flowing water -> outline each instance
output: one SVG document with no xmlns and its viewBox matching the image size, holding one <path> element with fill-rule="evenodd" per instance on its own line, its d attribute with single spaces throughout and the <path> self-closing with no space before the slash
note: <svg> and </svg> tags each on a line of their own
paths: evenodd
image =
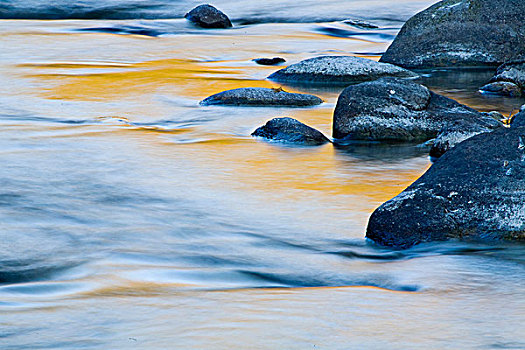
<svg viewBox="0 0 525 350">
<path fill-rule="evenodd" d="M 378 248 L 363 239 L 368 217 L 377 206 L 399 193 L 430 166 L 427 150 L 416 145 L 355 144 L 343 149 L 329 145 L 310 148 L 253 140 L 249 134 L 270 118 L 289 115 L 330 134 L 332 113 L 340 88 L 286 86 L 286 90 L 309 92 L 321 96 L 326 103 L 314 108 L 199 107 L 198 102 L 211 94 L 237 87 L 280 87 L 264 78 L 278 68 L 255 65 L 252 58 L 282 56 L 290 63 L 320 55 L 357 55 L 378 60 L 407 18 L 431 4 L 432 0 L 306 1 L 215 1 L 215 5 L 230 15 L 236 27 L 229 30 L 202 30 L 189 25 L 182 17 L 198 1 L 25 1 L 3 0 L 0 7 L 0 71 L 0 317 L 0 349 L 525 349 L 524 245 L 479 245 L 456 242 L 422 245 L 403 251 Z M 496 110 L 508 114 L 525 101 L 481 96 L 476 89 L 492 76 L 490 71 L 440 71 L 424 72 L 424 82 L 434 90 L 485 111 Z M 340 22 L 346 18 L 368 20 L 380 28 L 363 30 Z"/>
</svg>

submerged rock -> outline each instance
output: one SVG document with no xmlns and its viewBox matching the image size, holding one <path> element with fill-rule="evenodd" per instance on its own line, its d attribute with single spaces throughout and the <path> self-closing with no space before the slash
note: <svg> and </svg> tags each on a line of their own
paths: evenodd
<svg viewBox="0 0 525 350">
<path fill-rule="evenodd" d="M 331 141 L 319 131 L 300 122 L 295 119 L 287 117 L 282 118 L 275 118 L 269 121 L 263 126 L 256 129 L 251 135 L 268 139 L 268 140 L 281 141 L 306 145 L 321 145 Z"/>
<path fill-rule="evenodd" d="M 475 136 L 461 143 L 444 155 L 420 178 L 397 196 L 380 206 L 372 215 L 369 221 L 366 236 L 381 245 L 405 248 L 423 242 L 442 241 L 454 238 L 459 239 L 490 240 L 508 240 L 525 241 L 525 128 L 517 127 L 512 129 L 502 128 L 490 133 Z"/>
<path fill-rule="evenodd" d="M 204 4 L 196 7 L 186 14 L 184 17 L 188 20 L 194 24 L 204 28 L 228 28 L 233 26 L 229 18 L 222 12 L 213 6 L 208 4 Z"/>
<path fill-rule="evenodd" d="M 387 76 L 403 78 L 415 78 L 419 75 L 405 69 L 389 64 L 381 63 L 371 60 L 363 58 L 351 56 L 322 56 L 305 60 L 282 69 L 270 75 L 268 79 L 281 82 L 320 84 L 350 84 L 373 80 Z"/>
<path fill-rule="evenodd" d="M 261 58 L 253 59 L 254 62 L 261 65 L 278 65 L 278 64 L 286 62 L 287 61 L 283 58 L 279 57 L 275 57 L 273 58 Z"/>
<path fill-rule="evenodd" d="M 525 61 L 518 61 L 514 62 L 511 62 L 501 65 L 498 69 L 495 75 L 488 84 L 480 88 L 481 92 L 490 93 L 506 96 L 515 97 L 523 96 L 522 95 L 525 90 Z"/>
<path fill-rule="evenodd" d="M 366 21 L 355 19 L 347 19 L 342 22 L 344 23 L 351 26 L 352 26 L 365 29 L 376 29 L 380 27 L 372 23 Z"/>
<path fill-rule="evenodd" d="M 394 41 L 382 57 L 380 62 L 386 62 L 409 68 L 421 68 L 451 66 L 499 65 L 509 60 L 525 58 L 525 28 L 523 24 L 525 9 L 525 1 L 519 0 L 444 0 L 417 14 L 407 21 Z"/>
<path fill-rule="evenodd" d="M 297 107 L 319 105 L 323 102 L 320 98 L 312 95 L 286 92 L 281 89 L 259 88 L 237 88 L 239 89 L 228 90 L 208 97 L 199 103 L 202 105 L 223 105 L 246 106 L 295 106 Z"/>
<path fill-rule="evenodd" d="M 383 78 L 375 81 L 363 83 L 347 87 L 340 95 L 334 112 L 333 125 L 333 137 L 340 142 L 347 140 L 405 141 L 418 142 L 429 140 L 439 136 L 438 143 L 434 150 L 433 155 L 438 157 L 459 142 L 478 133 L 488 132 L 503 125 L 491 117 L 443 96 L 436 94 L 425 87 L 409 80 L 390 78 Z"/>
</svg>

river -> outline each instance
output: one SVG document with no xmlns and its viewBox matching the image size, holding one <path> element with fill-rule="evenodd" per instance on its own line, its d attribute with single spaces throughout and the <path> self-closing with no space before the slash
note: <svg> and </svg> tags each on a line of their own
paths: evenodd
<svg viewBox="0 0 525 350">
<path fill-rule="evenodd" d="M 0 3 L 0 161 L 0 349 L 523 349 L 525 313 L 525 245 L 481 245 L 457 242 L 421 245 L 401 251 L 376 247 L 363 238 L 369 214 L 377 207 L 403 190 L 431 166 L 426 149 L 413 145 L 355 144 L 343 149 L 332 146 L 299 147 L 253 139 L 249 133 L 275 116 L 292 116 L 331 136 L 331 119 L 340 88 L 284 86 L 285 90 L 314 93 L 326 102 L 315 108 L 201 107 L 199 101 L 212 94 L 236 87 L 281 87 L 265 78 L 279 67 L 255 65 L 253 58 L 281 56 L 291 63 L 319 55 L 356 55 L 378 60 L 407 18 L 434 2 L 429 0 L 309 1 L 243 1 L 217 0 L 214 4 L 232 17 L 233 30 L 202 30 L 187 24 L 182 15 L 200 2 L 159 0 L 62 1 L 8 0 Z M 492 76 L 490 71 L 435 70 L 421 73 L 430 88 L 480 110 L 509 113 L 525 100 L 482 96 L 476 90 Z M 342 23 L 343 19 L 362 19 L 378 25 L 379 29 L 362 29 Z"/>
</svg>

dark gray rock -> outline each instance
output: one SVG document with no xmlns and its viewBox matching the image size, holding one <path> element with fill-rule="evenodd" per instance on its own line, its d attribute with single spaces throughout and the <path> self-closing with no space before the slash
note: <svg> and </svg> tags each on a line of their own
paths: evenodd
<svg viewBox="0 0 525 350">
<path fill-rule="evenodd" d="M 312 95 L 286 92 L 281 89 L 259 88 L 237 88 L 239 89 L 228 90 L 211 96 L 201 101 L 200 105 L 223 105 L 246 106 L 292 106 L 296 107 L 311 106 L 321 104 L 323 101 L 318 97 Z"/>
<path fill-rule="evenodd" d="M 194 24 L 201 27 L 206 28 L 228 28 L 233 26 L 229 18 L 222 12 L 213 6 L 206 4 L 196 7 L 186 14 L 185 18 Z"/>
<path fill-rule="evenodd" d="M 488 84 L 480 88 L 482 92 L 514 97 L 518 97 L 522 95 L 525 90 L 525 61 L 515 61 L 513 62 L 509 62 L 498 67 L 497 71 L 495 75 Z"/>
<path fill-rule="evenodd" d="M 369 221 L 366 236 L 380 245 L 404 248 L 423 242 L 440 241 L 451 239 L 494 240 L 504 240 L 525 241 L 525 127 L 510 129 L 502 128 L 490 133 L 475 136 L 461 143 L 441 157 L 425 174 L 401 193 L 375 210 Z"/>
<path fill-rule="evenodd" d="M 438 157 L 459 142 L 478 133 L 487 132 L 502 126 L 500 122 L 487 115 L 431 91 L 419 84 L 405 79 L 383 78 L 375 81 L 363 83 L 347 87 L 340 95 L 334 112 L 333 125 L 333 136 L 338 143 L 350 140 L 404 141 L 420 142 L 439 137 L 438 144 L 434 149 L 433 156 Z"/>
<path fill-rule="evenodd" d="M 252 136 L 262 137 L 270 140 L 294 143 L 305 145 L 320 145 L 329 142 L 329 139 L 317 130 L 306 125 L 292 118 L 285 117 L 283 118 L 275 118 L 267 122 L 265 125 L 258 128 L 252 133 Z"/>
<path fill-rule="evenodd" d="M 322 56 L 305 60 L 282 69 L 270 75 L 267 79 L 287 83 L 329 84 L 350 84 L 373 80 L 386 76 L 404 78 L 415 78 L 419 75 L 405 69 L 389 64 L 379 63 L 375 61 L 363 58 L 351 56 Z"/>
<path fill-rule="evenodd" d="M 452 66 L 463 66 L 498 65 L 510 60 L 525 58 L 525 28 L 524 24 L 525 1 L 521 0 L 444 0 L 417 14 L 407 21 L 392 44 L 381 58 L 380 62 L 386 62 L 407 68 L 422 68 Z"/>
<path fill-rule="evenodd" d="M 277 65 L 285 62 L 287 61 L 283 58 L 279 57 L 276 57 L 272 58 L 259 58 L 252 60 L 258 64 L 263 65 Z"/>
</svg>

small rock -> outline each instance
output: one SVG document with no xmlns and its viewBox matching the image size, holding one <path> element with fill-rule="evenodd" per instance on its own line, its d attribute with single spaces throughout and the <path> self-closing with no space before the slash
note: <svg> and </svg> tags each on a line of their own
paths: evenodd
<svg viewBox="0 0 525 350">
<path fill-rule="evenodd" d="M 283 58 L 279 57 L 276 57 L 272 58 L 261 58 L 253 59 L 254 62 L 261 65 L 277 65 L 285 62 L 287 61 Z"/>
<path fill-rule="evenodd" d="M 329 139 L 317 130 L 306 125 L 292 118 L 286 117 L 282 118 L 275 118 L 269 121 L 263 126 L 256 129 L 251 135 L 268 139 L 268 140 L 281 141 L 306 145 L 321 145 L 330 142 Z"/>
<path fill-rule="evenodd" d="M 498 65 L 510 60 L 525 59 L 525 28 L 523 24 L 525 9 L 525 1 L 515 0 L 444 0 L 437 3 L 409 19 L 402 28 L 396 38 L 379 61 L 386 62 L 407 68 L 424 68 L 454 66 L 467 66 Z"/>
<path fill-rule="evenodd" d="M 239 89 L 228 90 L 208 97 L 199 103 L 202 105 L 221 105 L 244 106 L 293 106 L 300 107 L 317 105 L 323 102 L 319 97 L 307 94 L 292 93 L 286 92 L 281 89 L 259 88 L 237 88 Z"/>
<path fill-rule="evenodd" d="M 521 88 L 517 85 L 511 82 L 501 81 L 496 82 L 487 84 L 480 88 L 481 93 L 493 94 L 512 97 L 517 97 L 521 96 Z"/>
<path fill-rule="evenodd" d="M 506 96 L 515 97 L 521 97 L 525 89 L 525 61 L 514 61 L 499 66 L 495 75 L 488 84 L 479 89 L 483 92 L 490 93 Z"/>
<path fill-rule="evenodd" d="M 432 92 L 425 87 L 409 80 L 392 78 L 383 78 L 378 80 L 349 86 L 340 94 L 334 113 L 333 124 L 333 136 L 336 142 L 345 142 L 349 140 L 399 141 L 421 142 L 438 137 L 435 143 L 433 155 L 438 157 L 451 147 L 469 137 L 482 132 L 487 132 L 502 126 L 501 123 L 486 115 L 450 99 Z"/>
<path fill-rule="evenodd" d="M 475 136 L 459 144 L 444 155 L 421 177 L 401 193 L 375 210 L 368 223 L 367 237 L 379 244 L 393 247 L 406 248 L 418 243 L 454 239 L 464 239 L 498 241 L 502 240 L 525 241 L 525 152 L 525 147 L 519 148 L 525 138 L 525 127 L 511 129 L 501 128 L 496 131 Z"/>
<path fill-rule="evenodd" d="M 356 27 L 360 28 L 369 29 L 376 29 L 380 27 L 372 23 L 366 21 L 353 19 L 346 19 L 348 20 L 344 20 L 343 23 Z"/>
<path fill-rule="evenodd" d="M 186 14 L 184 17 L 191 22 L 196 25 L 205 28 L 229 28 L 233 26 L 229 18 L 222 12 L 213 6 L 208 4 L 204 4 L 196 7 Z"/>
<path fill-rule="evenodd" d="M 282 69 L 270 75 L 268 79 L 281 82 L 294 83 L 323 84 L 350 84 L 373 80 L 387 76 L 403 78 L 416 78 L 418 75 L 410 71 L 393 65 L 381 63 L 371 60 L 363 58 L 351 56 L 322 56 L 305 60 Z"/>
</svg>

